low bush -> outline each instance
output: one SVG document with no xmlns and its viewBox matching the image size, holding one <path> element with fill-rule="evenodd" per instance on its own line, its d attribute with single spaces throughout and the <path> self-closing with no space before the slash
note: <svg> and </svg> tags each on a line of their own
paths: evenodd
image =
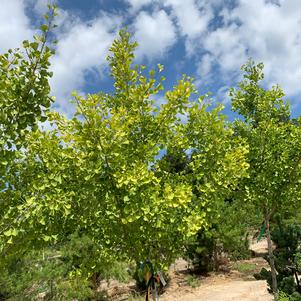
<svg viewBox="0 0 301 301">
<path fill-rule="evenodd" d="M 116 279 L 123 282 L 128 282 L 131 278 L 128 269 L 127 263 L 122 263 L 114 261 L 103 260 L 97 247 L 89 237 L 76 233 L 69 236 L 69 238 L 64 242 L 40 251 L 36 251 L 26 254 L 21 257 L 12 257 L 7 261 L 2 263 L 0 278 L 0 300 L 21 301 L 28 301 L 40 298 L 44 301 L 52 300 L 59 301 L 71 300 L 84 301 L 95 301 L 106 300 L 105 293 L 96 290 L 99 284 L 100 280 L 109 279 Z M 89 259 L 93 256 L 99 257 L 98 266 L 91 266 Z"/>
<path fill-rule="evenodd" d="M 237 208 L 236 204 L 232 202 L 226 202 L 219 207 L 219 212 L 222 212 L 219 217 L 219 223 L 213 224 L 211 228 L 206 231 L 200 231 L 185 244 L 185 258 L 191 261 L 195 272 L 204 273 L 214 270 L 218 270 L 220 266 L 226 264 L 228 258 L 231 260 L 241 260 L 250 258 L 251 254 L 249 247 L 249 237 L 246 223 L 247 219 L 243 217 L 245 213 L 241 208 Z"/>
<path fill-rule="evenodd" d="M 277 276 L 278 288 L 282 295 L 284 296 L 283 299 L 288 298 L 293 301 L 301 301 L 301 287 L 298 276 L 301 272 L 300 260 L 301 256 L 300 250 L 301 246 L 301 226 L 299 225 L 288 224 L 286 226 L 278 216 L 276 225 L 271 233 L 272 239 L 276 246 L 274 251 L 275 265 L 277 272 Z M 260 273 L 254 275 L 256 279 L 263 279 L 267 280 L 269 287 L 269 291 L 271 292 L 272 281 L 271 272 L 263 268 Z M 268 256 L 264 257 L 268 262 Z"/>
</svg>

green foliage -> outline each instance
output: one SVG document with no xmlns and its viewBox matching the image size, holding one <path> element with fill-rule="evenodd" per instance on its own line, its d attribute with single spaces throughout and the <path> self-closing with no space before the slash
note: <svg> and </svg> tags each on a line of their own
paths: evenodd
<svg viewBox="0 0 301 301">
<path fill-rule="evenodd" d="M 196 275 L 191 274 L 186 277 L 187 284 L 193 288 L 196 288 L 200 286 L 200 280 L 197 275 Z"/>
<path fill-rule="evenodd" d="M 281 291 L 280 290 L 279 297 L 279 301 L 300 301 L 301 299 L 301 294 L 296 293 L 296 292 L 291 295 L 289 295 Z"/>
<path fill-rule="evenodd" d="M 296 292 L 291 295 L 285 294 L 285 293 L 280 291 L 279 297 L 279 301 L 300 301 L 301 299 L 301 294 L 296 293 Z"/>
<path fill-rule="evenodd" d="M 136 44 L 131 42 L 128 32 L 121 31 L 119 38 L 113 42 L 108 60 L 115 83 L 114 94 L 90 94 L 86 98 L 73 94 L 77 112 L 71 120 L 53 111 L 49 120 L 58 128 L 49 132 L 34 131 L 26 135 L 27 153 L 13 166 L 19 173 L 9 181 L 14 188 L 2 192 L 6 199 L 14 199 L 13 206 L 5 207 L 0 226 L 0 249 L 7 254 L 14 253 L 25 248 L 40 247 L 51 242 L 63 240 L 67 233 L 74 233 L 76 229 L 91 238 L 99 253 L 99 257 L 90 257 L 90 269 L 113 261 L 126 259 L 135 262 L 149 258 L 157 268 L 166 268 L 180 253 L 185 240 L 202 229 L 207 230 L 217 216 L 217 207 L 247 173 L 248 164 L 244 161 L 248 148 L 242 139 L 233 138 L 233 130 L 225 124 L 221 106 L 210 110 L 200 95 L 198 102 L 192 97 L 197 95 L 191 79 L 184 76 L 173 89 L 165 93 L 166 103 L 157 108 L 154 100 L 157 93 L 163 88 L 162 79 L 157 80 L 157 73 L 151 69 L 147 78 L 143 66 L 132 66 Z M 161 166 L 157 156 L 163 151 L 177 149 L 181 154 L 191 152 L 189 165 L 190 173 L 176 173 Z M 182 124 L 179 114 L 188 115 L 188 123 Z"/>
<path fill-rule="evenodd" d="M 294 261 L 298 270 L 301 271 L 301 253 L 299 250 L 299 252 L 295 254 L 295 259 Z"/>
<path fill-rule="evenodd" d="M 131 41 L 129 33 L 122 31 L 112 45 L 108 59 L 114 81 L 114 92 L 110 94 L 100 93 L 83 96 L 72 94 L 77 113 L 70 119 L 56 112 L 47 112 L 52 100 L 49 96 L 49 58 L 54 52 L 46 43 L 56 9 L 50 7 L 51 13 L 45 17 L 47 22 L 41 26 L 42 33 L 34 42 L 24 41 L 24 51 L 16 50 L 0 56 L 0 242 L 0 254 L 18 270 L 11 273 L 22 280 L 18 284 L 7 268 L 3 274 L 4 294 L 14 291 L 16 297 L 23 290 L 31 298 L 39 292 L 47 292 L 51 298 L 75 298 L 84 300 L 95 297 L 86 279 L 92 280 L 95 287 L 100 279 L 114 276 L 124 281 L 128 280 L 126 268 L 127 262 L 151 261 L 157 269 L 167 269 L 170 263 L 183 252 L 183 245 L 190 240 L 190 257 L 197 258 L 202 269 L 209 269 L 218 254 L 226 252 L 235 259 L 248 255 L 248 238 L 245 228 L 254 221 L 261 223 L 263 218 L 268 226 L 275 213 L 295 210 L 301 199 L 300 181 L 301 171 L 301 119 L 290 120 L 289 105 L 283 99 L 284 95 L 278 85 L 267 90 L 260 86 L 263 75 L 263 65 L 255 65 L 251 62 L 244 66 L 244 80 L 230 92 L 233 102 L 233 109 L 245 118 L 231 125 L 225 122 L 221 106 L 211 107 L 204 101 L 205 97 L 197 94 L 191 78 L 184 76 L 170 91 L 164 91 L 166 102 L 158 108 L 155 100 L 163 87 L 164 78 L 159 75 L 164 68 L 160 65 L 147 73 L 144 66 L 133 65 L 136 43 Z M 39 250 L 54 244 L 59 247 L 62 257 L 32 265 L 32 256 L 40 257 Z M 47 132 L 38 130 L 37 124 L 48 119 L 56 128 Z M 286 277 L 280 288 L 287 292 L 292 280 Z M 19 266 L 32 272 L 23 275 Z M 183 122 L 179 116 L 187 116 L 187 122 Z M 248 214 L 252 216 L 252 221 L 247 221 Z M 81 295 L 74 296 L 78 290 Z"/>
<path fill-rule="evenodd" d="M 263 77 L 263 64 L 255 65 L 251 61 L 243 67 L 244 73 L 244 80 L 240 82 L 237 89 L 231 89 L 230 94 L 233 110 L 241 114 L 245 120 L 238 120 L 234 123 L 236 135 L 246 139 L 250 149 L 247 160 L 250 165 L 249 173 L 249 177 L 244 179 L 240 184 L 239 192 L 236 198 L 244 200 L 244 203 L 248 203 L 253 205 L 255 209 L 260 210 L 262 218 L 266 227 L 269 253 L 269 261 L 272 273 L 273 291 L 277 300 L 277 280 L 273 254 L 270 233 L 270 222 L 275 213 L 282 213 L 297 208 L 301 200 L 300 180 L 301 178 L 301 128 L 296 121 L 290 119 L 290 108 L 288 103 L 283 100 L 284 94 L 282 90 L 277 86 L 273 86 L 270 90 L 264 88 L 259 84 Z"/>
<path fill-rule="evenodd" d="M 174 149 L 170 150 L 170 148 L 167 153 L 162 157 L 158 163 L 160 171 L 161 170 L 170 173 L 187 173 L 191 172 L 190 168 L 189 167 L 190 160 L 189 156 L 185 154 L 186 153 L 182 150 Z"/>
<path fill-rule="evenodd" d="M 251 272 L 255 270 L 256 269 L 256 265 L 252 263 L 244 262 L 236 262 L 232 265 L 232 269 L 236 270 L 242 273 Z"/>
<path fill-rule="evenodd" d="M 40 294 L 45 296 L 45 300 L 99 300 L 104 293 L 98 293 L 96 289 L 98 287 L 100 280 L 104 280 L 115 279 L 121 281 L 128 282 L 131 278 L 128 270 L 129 266 L 127 263 L 111 262 L 108 264 L 99 257 L 99 265 L 91 267 L 91 257 L 98 257 L 99 254 L 96 247 L 91 239 L 86 236 L 77 234 L 69 235 L 69 239 L 64 242 L 40 251 L 29 252 L 28 254 L 21 257 L 12 257 L 1 266 L 0 287 L 0 297 L 12 300 L 33 300 Z"/>
<path fill-rule="evenodd" d="M 51 24 L 56 14 L 56 6 L 49 6 L 50 11 L 45 20 L 46 24 L 41 26 L 41 34 L 34 37 L 34 41 L 24 41 L 21 49 L 10 50 L 0 56 L 0 150 L 0 252 L 3 251 L 3 244 L 5 240 L 10 246 L 7 248 L 12 248 L 12 237 L 19 235 L 22 230 L 15 227 L 11 227 L 11 223 L 6 221 L 11 209 L 19 213 L 15 218 L 19 222 L 27 218 L 28 210 L 23 211 L 22 207 L 27 196 L 25 191 L 27 184 L 30 180 L 28 179 L 21 183 L 22 176 L 31 176 L 35 174 L 32 170 L 30 174 L 25 175 L 22 171 L 22 158 L 26 155 L 26 151 L 28 144 L 27 136 L 37 131 L 38 124 L 46 120 L 50 105 L 53 100 L 49 95 L 50 93 L 49 78 L 53 75 L 49 70 L 50 65 L 49 60 L 54 51 L 49 45 L 49 32 L 55 25 Z M 28 205 L 33 207 L 32 200 L 28 200 Z M 26 251 L 26 246 L 22 245 L 22 252 Z M 18 186 L 22 187 L 24 183 L 24 188 L 18 190 Z M 5 258 L 5 253 L 0 255 Z"/>
<path fill-rule="evenodd" d="M 284 94 L 277 85 L 270 90 L 265 90 L 259 84 L 259 80 L 263 78 L 262 70 L 263 66 L 250 63 L 244 67 L 245 75 L 246 80 L 241 82 L 238 90 L 231 90 L 233 110 L 242 114 L 246 121 L 235 121 L 236 133 L 247 139 L 250 149 L 248 161 L 250 165 L 250 175 L 241 185 L 245 193 L 244 197 L 252 201 L 256 206 L 262 210 L 264 215 L 272 216 L 276 211 L 285 210 L 297 204 L 300 199 L 300 192 L 299 185 L 301 165 L 300 140 L 301 142 L 301 128 L 290 122 L 289 117 L 290 116 L 288 103 L 284 103 L 283 98 Z"/>
<path fill-rule="evenodd" d="M 192 239 L 186 243 L 186 250 L 185 255 L 192 263 L 195 272 L 202 273 L 206 273 L 206 272 L 214 270 L 216 264 L 214 256 L 217 246 L 215 245 L 215 241 L 213 237 L 207 234 L 200 232 Z"/>
<path fill-rule="evenodd" d="M 233 194 L 229 199 L 225 200 L 225 202 L 220 208 L 220 214 L 219 223 L 216 225 L 217 229 L 215 236 L 221 246 L 221 251 L 226 254 L 232 260 L 237 260 L 248 259 L 251 254 L 249 247 L 249 243 L 250 239 L 249 232 L 257 221 L 258 223 L 258 217 L 256 216 L 256 212 L 252 211 L 252 207 L 246 205 L 246 204 L 242 206 L 241 201 L 238 201 L 232 198 Z"/>
<path fill-rule="evenodd" d="M 291 295 L 289 295 L 281 291 L 280 290 L 279 297 L 279 301 L 300 301 L 301 299 L 301 294 L 297 293 L 298 292 L 295 292 Z"/>
<path fill-rule="evenodd" d="M 12 258 L 6 268 L 7 269 L 1 268 L 5 271 L 1 276 L 0 280 L 1 286 L 1 293 L 5 299 L 12 300 L 21 300 L 23 301 L 36 299 L 38 295 L 45 296 L 45 300 L 69 300 L 75 298 L 78 300 L 91 300 L 94 293 L 89 286 L 89 282 L 79 275 L 67 276 L 70 271 L 71 267 L 65 263 L 63 259 L 51 252 L 44 254 L 34 252 L 29 254 L 21 259 L 17 258 Z"/>
<path fill-rule="evenodd" d="M 260 82 L 264 79 L 263 67 L 264 68 L 263 63 L 255 64 L 251 60 L 241 67 L 244 72 L 244 80 L 238 84 L 238 89 L 230 88 L 230 96 L 232 99 L 232 109 L 237 112 L 245 118 L 246 122 L 252 124 L 253 126 L 257 126 L 262 122 L 269 120 L 272 122 L 288 122 L 290 117 L 290 111 L 289 104 L 283 101 L 284 94 L 280 87 L 276 85 L 271 88 L 271 90 L 267 90 L 260 86 Z"/>
<path fill-rule="evenodd" d="M 280 291 L 279 294 L 279 301 L 291 301 L 291 300 L 290 296 L 289 296 L 283 292 Z"/>
<path fill-rule="evenodd" d="M 254 221 L 249 221 L 250 211 L 243 207 L 238 202 L 234 202 L 231 198 L 224 201 L 218 209 L 218 217 L 216 217 L 217 223 L 213 224 L 206 232 L 201 231 L 194 237 L 187 241 L 185 256 L 192 261 L 195 270 L 201 272 L 207 272 L 215 269 L 218 270 L 219 265 L 223 263 L 225 256 L 233 260 L 238 260 L 250 258 L 251 253 L 249 249 L 249 237 L 248 232 Z"/>
<path fill-rule="evenodd" d="M 299 300 L 296 296 L 301 292 L 301 286 L 297 283 L 296 279 L 297 275 L 301 272 L 299 262 L 300 258 L 301 236 L 301 228 L 299 225 L 295 225 L 289 224 L 285 226 L 278 216 L 278 222 L 277 226 L 273 229 L 272 233 L 272 239 L 276 246 L 276 250 L 274 251 L 275 261 L 275 265 L 277 272 L 277 278 L 279 290 L 291 296 L 292 294 Z M 261 279 L 266 279 L 271 288 L 271 272 L 266 270 L 267 269 L 263 269 L 259 274 L 255 275 L 256 278 Z"/>
<path fill-rule="evenodd" d="M 108 59 L 114 81 L 114 93 L 89 94 L 85 97 L 73 94 L 76 112 L 70 120 L 58 113 L 48 111 L 51 103 L 49 79 L 52 75 L 49 69 L 49 60 L 53 52 L 48 43 L 56 6 L 49 6 L 50 12 L 45 17 L 45 23 L 40 28 L 41 34 L 32 41 L 24 41 L 22 50 L 11 50 L 0 56 L 0 247 L 2 269 L 1 278 L 1 294 L 14 300 L 33 300 L 41 292 L 50 300 L 93 300 L 102 298 L 94 292 L 100 280 L 113 277 L 123 281 L 129 281 L 128 262 L 150 260 L 156 269 L 167 269 L 170 263 L 183 252 L 183 245 L 189 240 L 188 255 L 198 262 L 200 268 L 207 270 L 217 263 L 218 254 L 227 252 L 233 259 L 248 255 L 247 215 L 259 211 L 267 226 L 276 212 L 293 211 L 301 199 L 300 185 L 301 167 L 301 118 L 290 120 L 289 105 L 283 100 L 284 94 L 277 85 L 268 90 L 260 86 L 263 75 L 263 64 L 255 65 L 251 62 L 244 66 L 244 80 L 231 93 L 233 109 L 244 117 L 244 121 L 236 121 L 233 126 L 225 122 L 225 116 L 221 115 L 222 106 L 210 107 L 196 91 L 191 78 L 183 76 L 173 88 L 163 94 L 167 102 L 158 108 L 156 104 L 157 95 L 163 90 L 162 66 L 147 73 L 144 66 L 133 65 L 136 43 L 131 41 L 129 33 L 122 31 L 112 45 Z M 291 295 L 295 294 L 291 275 L 284 270 L 287 261 L 295 261 L 298 269 L 300 262 L 298 244 L 292 245 L 296 237 L 296 229 L 286 228 L 287 238 L 283 237 L 282 232 L 273 232 L 273 236 L 280 249 L 290 247 L 289 252 L 279 253 L 275 264 L 279 271 L 280 288 Z M 39 131 L 38 124 L 48 119 L 56 128 L 47 132 Z M 187 122 L 182 122 L 180 116 L 187 116 Z"/>
<path fill-rule="evenodd" d="M 53 75 L 49 70 L 50 65 L 49 60 L 54 52 L 47 44 L 49 31 L 53 26 L 52 24 L 53 18 L 56 14 L 56 8 L 52 6 L 45 24 L 41 26 L 41 34 L 36 36 L 33 41 L 24 41 L 21 49 L 9 50 L 0 56 L 0 156 L 1 160 L 0 165 L 0 191 L 4 188 L 7 179 L 6 176 L 10 169 L 10 163 L 17 154 L 16 150 L 26 146 L 25 141 L 26 134 L 32 130 L 36 130 L 39 122 L 43 122 L 47 119 L 46 115 L 53 99 L 49 95 L 50 91 L 49 78 Z"/>
</svg>

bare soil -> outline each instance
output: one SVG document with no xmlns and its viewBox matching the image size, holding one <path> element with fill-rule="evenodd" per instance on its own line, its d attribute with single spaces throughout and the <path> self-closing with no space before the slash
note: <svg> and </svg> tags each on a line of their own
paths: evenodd
<svg viewBox="0 0 301 301">
<path fill-rule="evenodd" d="M 159 300 L 166 301 L 175 301 L 179 300 L 184 301 L 217 301 L 221 300 L 226 301 L 234 300 L 249 301 L 271 301 L 272 299 L 271 295 L 267 293 L 265 281 L 248 281 L 236 280 L 230 279 L 232 280 L 216 280 L 210 283 L 202 283 L 200 287 L 195 289 L 186 289 L 180 288 L 171 293 L 162 296 Z"/>
<path fill-rule="evenodd" d="M 211 273 L 208 277 L 199 277 L 199 286 L 193 289 L 187 282 L 187 274 L 184 269 L 174 271 L 171 276 L 171 281 L 169 286 L 160 298 L 160 301 L 220 301 L 218 300 L 227 301 L 272 301 L 272 296 L 268 293 L 266 281 L 257 281 L 253 276 L 254 272 L 259 272 L 262 267 L 266 267 L 266 263 L 262 258 L 259 257 L 248 260 L 240 261 L 240 264 L 246 263 L 250 266 L 254 265 L 254 269 L 243 272 L 231 269 L 230 272 Z M 186 264 L 182 261 L 179 266 Z"/>
<path fill-rule="evenodd" d="M 268 293 L 266 281 L 259 281 L 254 279 L 253 274 L 259 272 L 263 266 L 268 268 L 267 262 L 261 256 L 267 253 L 267 243 L 265 239 L 260 242 L 254 242 L 251 247 L 255 257 L 249 260 L 244 260 L 233 263 L 228 263 L 221 268 L 221 272 L 211 273 L 205 277 L 203 276 L 194 276 L 194 279 L 197 283 L 197 287 L 192 287 L 188 280 L 189 274 L 189 270 L 188 263 L 181 259 L 171 266 L 169 274 L 171 279 L 168 285 L 160 297 L 160 301 L 250 301 L 273 301 L 272 295 Z M 134 283 L 126 285 L 121 285 L 116 283 L 115 287 L 112 282 L 107 288 L 112 301 L 139 300 L 144 300 L 143 296 L 135 298 L 130 297 L 134 290 Z"/>
</svg>

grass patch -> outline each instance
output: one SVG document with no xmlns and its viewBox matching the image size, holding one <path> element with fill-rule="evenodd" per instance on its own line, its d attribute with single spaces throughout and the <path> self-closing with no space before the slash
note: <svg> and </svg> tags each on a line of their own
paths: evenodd
<svg viewBox="0 0 301 301">
<path fill-rule="evenodd" d="M 133 293 L 128 297 L 128 301 L 144 301 L 145 299 L 144 293 L 143 295 L 137 292 L 138 293 Z"/>
<path fill-rule="evenodd" d="M 125 262 L 119 262 L 115 261 L 117 262 L 113 262 L 108 270 L 103 272 L 103 277 L 109 279 L 111 278 L 117 280 L 122 283 L 128 283 L 133 279 L 131 274 L 130 272 L 133 268 L 129 263 Z M 106 271 L 107 273 L 107 274 L 105 273 Z"/>
<path fill-rule="evenodd" d="M 200 279 L 195 275 L 188 275 L 186 279 L 188 285 L 194 288 L 199 287 L 200 285 Z"/>
<path fill-rule="evenodd" d="M 252 263 L 242 262 L 236 262 L 232 265 L 232 269 L 236 270 L 242 273 L 250 272 L 255 270 L 256 269 L 256 265 Z"/>
</svg>

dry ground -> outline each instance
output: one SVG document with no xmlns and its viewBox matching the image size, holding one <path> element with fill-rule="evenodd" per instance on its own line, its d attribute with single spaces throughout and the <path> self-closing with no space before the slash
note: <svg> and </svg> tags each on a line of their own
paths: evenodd
<svg viewBox="0 0 301 301">
<path fill-rule="evenodd" d="M 267 286 L 265 281 L 258 281 L 253 278 L 253 273 L 259 271 L 261 267 L 266 266 L 266 262 L 261 258 L 252 258 L 254 259 L 239 262 L 240 265 L 246 264 L 250 267 L 254 266 L 254 269 L 242 272 L 232 270 L 227 273 L 213 273 L 208 277 L 200 278 L 199 286 L 193 289 L 189 284 L 184 282 L 185 278 L 187 279 L 187 275 L 184 270 L 180 270 L 173 272 L 170 285 L 167 289 L 165 293 L 161 296 L 160 301 L 235 301 L 272 301 L 272 296 L 267 291 Z"/>
<path fill-rule="evenodd" d="M 197 287 L 192 287 L 188 279 L 189 275 L 188 271 L 187 262 L 183 260 L 179 260 L 171 267 L 170 272 L 171 281 L 165 291 L 160 297 L 160 301 L 272 301 L 273 299 L 267 290 L 267 285 L 265 281 L 257 281 L 253 276 L 254 272 L 259 272 L 262 267 L 267 267 L 266 261 L 260 256 L 266 253 L 267 242 L 264 240 L 258 243 L 253 243 L 251 248 L 257 256 L 249 260 L 245 260 L 230 264 L 224 270 L 224 272 L 215 273 L 211 273 L 208 277 L 200 276 L 193 278 L 197 283 Z M 130 294 L 134 288 L 133 282 L 131 285 L 117 285 L 109 288 L 112 301 L 126 301 L 124 300 L 136 301 L 145 300 L 143 296 L 137 297 L 131 297 Z"/>
</svg>

